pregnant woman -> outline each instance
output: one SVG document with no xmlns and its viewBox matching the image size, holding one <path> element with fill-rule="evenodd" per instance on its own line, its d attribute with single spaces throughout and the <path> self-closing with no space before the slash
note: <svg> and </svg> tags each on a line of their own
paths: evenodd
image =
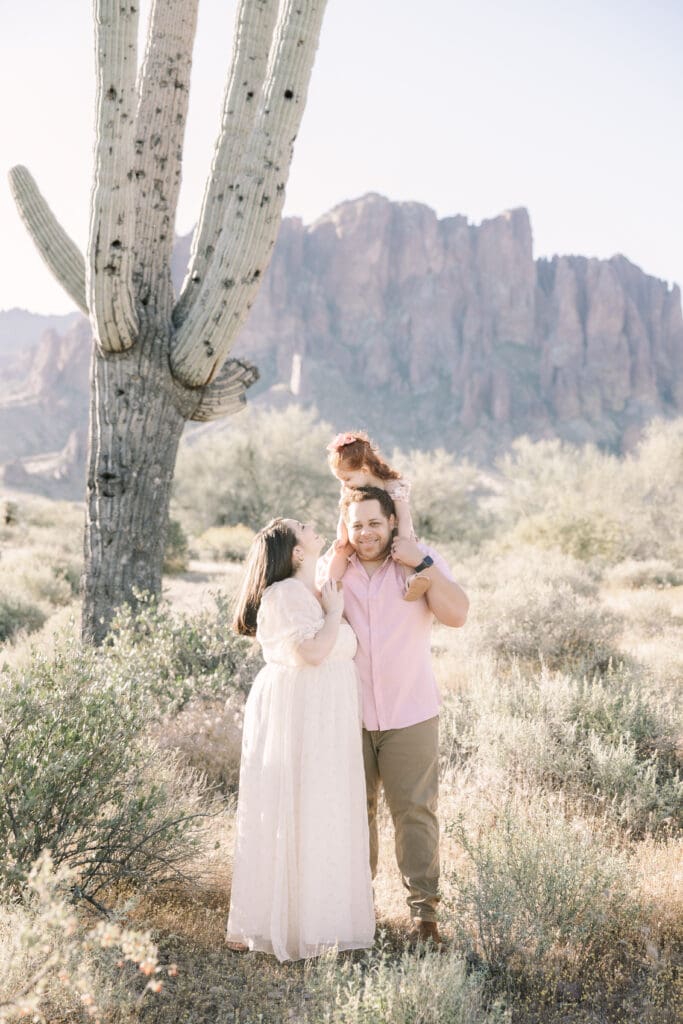
<svg viewBox="0 0 683 1024">
<path fill-rule="evenodd" d="M 358 678 L 353 659 L 356 648 L 355 634 L 343 619 L 343 590 L 332 580 L 319 593 L 315 586 L 315 566 L 324 541 L 312 527 L 291 519 L 275 519 L 257 534 L 247 559 L 246 574 L 237 603 L 234 627 L 241 634 L 257 636 L 266 664 L 254 681 L 246 706 L 242 748 L 232 889 L 227 934 L 229 947 L 272 953 L 281 961 L 312 957 L 332 947 L 343 949 L 371 947 L 375 925 L 371 885 Z"/>
</svg>

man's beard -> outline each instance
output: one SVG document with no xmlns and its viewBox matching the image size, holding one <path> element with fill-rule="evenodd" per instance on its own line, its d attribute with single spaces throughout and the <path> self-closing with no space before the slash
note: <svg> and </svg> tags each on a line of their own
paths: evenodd
<svg viewBox="0 0 683 1024">
<path fill-rule="evenodd" d="M 393 540 L 396 535 L 396 529 L 393 529 L 390 534 L 385 548 L 376 554 L 370 557 L 364 558 L 359 548 L 352 544 L 359 560 L 364 561 L 384 561 L 390 554 Z"/>
</svg>

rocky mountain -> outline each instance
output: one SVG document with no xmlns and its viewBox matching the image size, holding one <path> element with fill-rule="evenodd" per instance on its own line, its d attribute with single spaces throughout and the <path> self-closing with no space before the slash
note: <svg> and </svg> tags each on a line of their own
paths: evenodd
<svg viewBox="0 0 683 1024">
<path fill-rule="evenodd" d="M 520 434 L 595 443 L 621 451 L 631 446 L 649 418 L 683 414 L 683 323 L 680 290 L 644 273 L 621 255 L 605 261 L 572 255 L 533 260 L 530 218 L 524 209 L 510 211 L 475 226 L 460 215 L 439 220 L 431 209 L 418 203 L 395 203 L 375 194 L 342 204 L 308 227 L 297 219 L 285 220 L 260 292 L 235 352 L 258 364 L 262 377 L 250 394 L 258 405 L 311 404 L 337 429 L 365 426 L 383 445 L 421 448 L 442 447 L 487 462 Z M 15 460 L 6 471 L 7 482 L 38 472 L 35 456 L 46 451 L 62 453 L 53 459 L 53 487 L 67 488 L 74 471 L 67 467 L 83 457 L 90 339 L 86 321 L 80 318 L 65 333 L 45 332 L 20 382 L 0 399 L 0 463 Z M 189 238 L 178 240 L 173 276 L 179 285 L 189 250 Z"/>
</svg>

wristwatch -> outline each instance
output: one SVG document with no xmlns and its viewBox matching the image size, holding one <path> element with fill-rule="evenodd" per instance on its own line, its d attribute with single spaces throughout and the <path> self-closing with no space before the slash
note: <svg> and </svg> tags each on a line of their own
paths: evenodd
<svg viewBox="0 0 683 1024">
<path fill-rule="evenodd" d="M 422 561 L 414 568 L 413 573 L 419 573 L 426 569 L 434 564 L 434 561 L 432 557 L 428 555 L 425 555 Z"/>
</svg>

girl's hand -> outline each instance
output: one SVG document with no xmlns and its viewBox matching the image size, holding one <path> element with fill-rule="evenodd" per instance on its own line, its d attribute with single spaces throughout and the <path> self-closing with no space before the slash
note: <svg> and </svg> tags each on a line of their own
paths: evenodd
<svg viewBox="0 0 683 1024">
<path fill-rule="evenodd" d="M 335 614 L 342 615 L 344 608 L 344 601 L 343 590 L 341 581 L 329 580 L 321 587 L 321 604 L 326 615 Z"/>
<path fill-rule="evenodd" d="M 423 555 L 415 541 L 407 538 L 395 537 L 392 543 L 391 550 L 391 556 L 393 560 L 409 568 L 413 568 L 422 562 Z"/>
</svg>

